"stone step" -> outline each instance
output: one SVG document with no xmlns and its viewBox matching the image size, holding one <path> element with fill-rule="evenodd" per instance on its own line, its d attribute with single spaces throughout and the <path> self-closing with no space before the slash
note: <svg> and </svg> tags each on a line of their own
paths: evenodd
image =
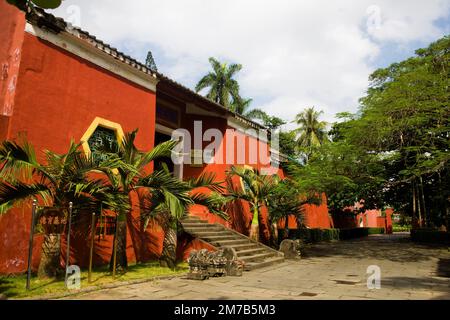
<svg viewBox="0 0 450 320">
<path fill-rule="evenodd" d="M 209 241 L 213 241 L 230 240 L 236 240 L 241 239 L 240 237 L 232 234 L 227 234 L 229 235 L 219 235 L 203 236 L 201 237 Z"/>
<path fill-rule="evenodd" d="M 238 257 L 252 255 L 261 253 L 265 251 L 266 251 L 266 249 L 256 246 L 249 249 L 239 250 L 239 251 L 235 249 L 238 256 Z"/>
<path fill-rule="evenodd" d="M 230 236 L 234 234 L 224 231 L 206 231 L 198 232 L 194 231 L 193 233 L 195 236 L 203 238 L 204 237 L 224 236 Z"/>
<path fill-rule="evenodd" d="M 235 245 L 233 245 L 233 247 L 237 253 L 238 252 L 243 250 L 252 249 L 257 249 L 261 247 L 257 245 L 257 244 L 249 242 L 245 244 Z"/>
<path fill-rule="evenodd" d="M 222 228 L 218 227 L 187 227 L 183 225 L 184 230 L 190 233 L 194 233 L 209 232 L 217 232 L 224 231 Z"/>
<path fill-rule="evenodd" d="M 207 221 L 198 219 L 186 219 L 188 220 L 184 220 L 183 219 L 182 224 L 188 223 L 186 224 L 203 224 L 207 223 Z"/>
<path fill-rule="evenodd" d="M 212 241 L 212 243 L 220 247 L 222 247 L 229 246 L 234 247 L 234 245 L 246 244 L 251 243 L 249 240 L 245 239 L 237 239 L 235 240 L 224 240 Z"/>
<path fill-rule="evenodd" d="M 183 222 L 182 225 L 187 228 L 190 227 L 196 227 L 194 228 L 201 227 L 220 227 L 218 226 L 202 222 Z"/>
<path fill-rule="evenodd" d="M 239 255 L 239 259 L 242 260 L 247 263 L 248 262 L 263 262 L 265 259 L 277 256 L 277 254 L 273 252 L 267 251 L 264 252 L 259 254 L 252 255 L 240 256 Z"/>
<path fill-rule="evenodd" d="M 244 267 L 244 270 L 247 271 L 255 270 L 256 269 L 266 267 L 280 263 L 284 261 L 284 257 L 272 257 L 274 258 L 266 259 L 262 262 L 254 262 L 246 263 Z"/>
</svg>

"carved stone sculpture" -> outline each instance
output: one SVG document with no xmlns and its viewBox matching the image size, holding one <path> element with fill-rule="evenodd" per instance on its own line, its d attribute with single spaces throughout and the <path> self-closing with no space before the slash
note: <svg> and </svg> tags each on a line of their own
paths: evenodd
<svg viewBox="0 0 450 320">
<path fill-rule="evenodd" d="M 243 271 L 244 263 L 237 258 L 237 255 L 233 248 L 227 248 L 229 247 L 215 251 L 210 251 L 203 249 L 198 251 L 194 250 L 189 254 L 188 262 L 190 270 L 188 274 L 188 279 L 200 280 L 204 280 L 210 277 L 219 277 L 228 275 L 233 276 L 241 276 Z"/>
<path fill-rule="evenodd" d="M 287 259 L 300 259 L 300 254 L 301 256 L 300 249 L 300 245 L 299 241 L 289 240 L 290 239 L 286 239 L 281 242 L 279 251 L 283 253 L 284 253 L 284 257 Z"/>
</svg>

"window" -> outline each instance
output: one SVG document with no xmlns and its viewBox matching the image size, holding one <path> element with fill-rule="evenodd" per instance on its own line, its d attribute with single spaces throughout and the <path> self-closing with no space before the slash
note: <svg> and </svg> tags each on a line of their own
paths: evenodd
<svg viewBox="0 0 450 320">
<path fill-rule="evenodd" d="M 98 126 L 88 140 L 88 144 L 92 154 L 93 158 L 97 160 L 105 160 L 106 154 L 109 150 L 111 151 L 115 149 L 117 145 L 117 140 L 116 135 L 114 130 L 99 126 Z"/>
</svg>

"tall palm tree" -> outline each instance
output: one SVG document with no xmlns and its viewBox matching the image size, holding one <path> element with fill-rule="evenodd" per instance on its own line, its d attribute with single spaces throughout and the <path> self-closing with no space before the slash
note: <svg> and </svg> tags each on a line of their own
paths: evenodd
<svg viewBox="0 0 450 320">
<path fill-rule="evenodd" d="M 234 166 L 228 171 L 227 186 L 227 191 L 226 196 L 230 198 L 233 201 L 242 200 L 248 202 L 253 214 L 250 231 L 250 238 L 256 241 L 259 241 L 259 224 L 261 208 L 268 205 L 270 195 L 276 184 L 275 178 L 271 176 L 261 174 L 258 169 Z M 232 179 L 237 176 L 242 182 L 242 186 L 237 186 Z"/>
<path fill-rule="evenodd" d="M 324 142 L 328 141 L 327 133 L 326 129 L 327 123 L 319 120 L 319 118 L 323 111 L 316 111 L 314 107 L 306 109 L 302 112 L 297 115 L 294 121 L 299 127 L 293 131 L 297 134 L 297 144 L 300 150 L 304 150 L 307 161 L 312 153 L 314 148 L 321 146 Z"/>
<path fill-rule="evenodd" d="M 241 97 L 238 94 L 238 96 L 234 98 L 230 107 L 230 110 L 240 115 L 250 119 L 258 119 L 263 120 L 268 116 L 265 112 L 260 109 L 255 108 L 250 110 L 249 109 L 253 99 L 249 98 L 250 99 L 245 99 Z"/>
<path fill-rule="evenodd" d="M 138 149 L 135 144 L 136 135 L 138 130 L 133 131 L 125 134 L 122 143 L 112 146 L 112 148 L 103 150 L 106 154 L 107 162 L 111 162 L 120 163 L 116 166 L 111 166 L 101 165 L 99 169 L 105 176 L 107 183 L 113 194 L 120 195 L 128 198 L 128 210 L 123 206 L 114 209 L 114 203 L 111 204 L 112 209 L 116 212 L 117 216 L 116 230 L 116 236 L 114 240 L 114 248 L 110 263 L 110 269 L 113 269 L 115 259 L 116 261 L 116 268 L 125 272 L 128 265 L 127 261 L 126 250 L 127 218 L 131 216 L 132 194 L 140 196 L 138 191 L 141 190 L 149 189 L 149 183 L 155 181 L 158 177 L 159 186 L 164 192 L 164 188 L 168 187 L 166 181 L 156 174 L 147 174 L 149 164 L 158 158 L 169 157 L 172 150 L 178 142 L 176 141 L 168 141 L 156 146 L 149 152 L 145 152 Z M 115 253 L 117 259 L 114 258 Z"/>
<path fill-rule="evenodd" d="M 90 157 L 85 156 L 84 152 L 80 151 L 80 144 L 71 143 L 68 151 L 64 154 L 59 154 L 46 150 L 45 155 L 46 164 L 42 164 L 38 162 L 35 151 L 32 145 L 25 141 L 21 145 L 11 141 L 4 141 L 0 147 L 0 214 L 25 201 L 33 199 L 39 200 L 47 207 L 39 212 L 48 222 L 47 218 L 54 222 L 67 218 L 67 210 L 70 201 L 74 203 L 74 212 L 94 212 L 98 206 L 97 197 L 106 190 L 100 180 L 88 179 L 87 175 L 96 167 L 95 161 Z M 62 231 L 57 225 L 49 224 L 45 231 L 41 258 L 38 273 L 39 277 L 51 277 L 57 275 L 60 265 L 60 238 Z"/>
<path fill-rule="evenodd" d="M 209 61 L 213 69 L 213 71 L 204 76 L 197 84 L 195 88 L 196 92 L 198 92 L 206 88 L 210 88 L 206 96 L 211 100 L 227 108 L 231 108 L 231 101 L 239 97 L 239 83 L 233 78 L 241 69 L 243 65 L 237 64 L 232 64 L 228 66 L 226 63 L 221 63 L 214 58 L 212 56 Z"/>
</svg>

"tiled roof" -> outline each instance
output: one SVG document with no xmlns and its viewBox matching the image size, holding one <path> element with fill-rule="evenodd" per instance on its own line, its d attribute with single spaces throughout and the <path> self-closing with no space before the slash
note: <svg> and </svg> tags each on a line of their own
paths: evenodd
<svg viewBox="0 0 450 320">
<path fill-rule="evenodd" d="M 27 12 L 27 20 L 32 24 L 55 33 L 66 32 L 84 41 L 114 58 L 140 71 L 156 78 L 180 89 L 186 93 L 192 95 L 219 110 L 228 113 L 241 122 L 255 128 L 268 130 L 267 128 L 260 124 L 243 116 L 231 111 L 223 106 L 199 94 L 166 76 L 160 72 L 156 72 L 146 67 L 146 65 L 129 56 L 85 31 L 67 22 L 63 19 L 55 16 L 39 8 L 34 7 Z"/>
</svg>

